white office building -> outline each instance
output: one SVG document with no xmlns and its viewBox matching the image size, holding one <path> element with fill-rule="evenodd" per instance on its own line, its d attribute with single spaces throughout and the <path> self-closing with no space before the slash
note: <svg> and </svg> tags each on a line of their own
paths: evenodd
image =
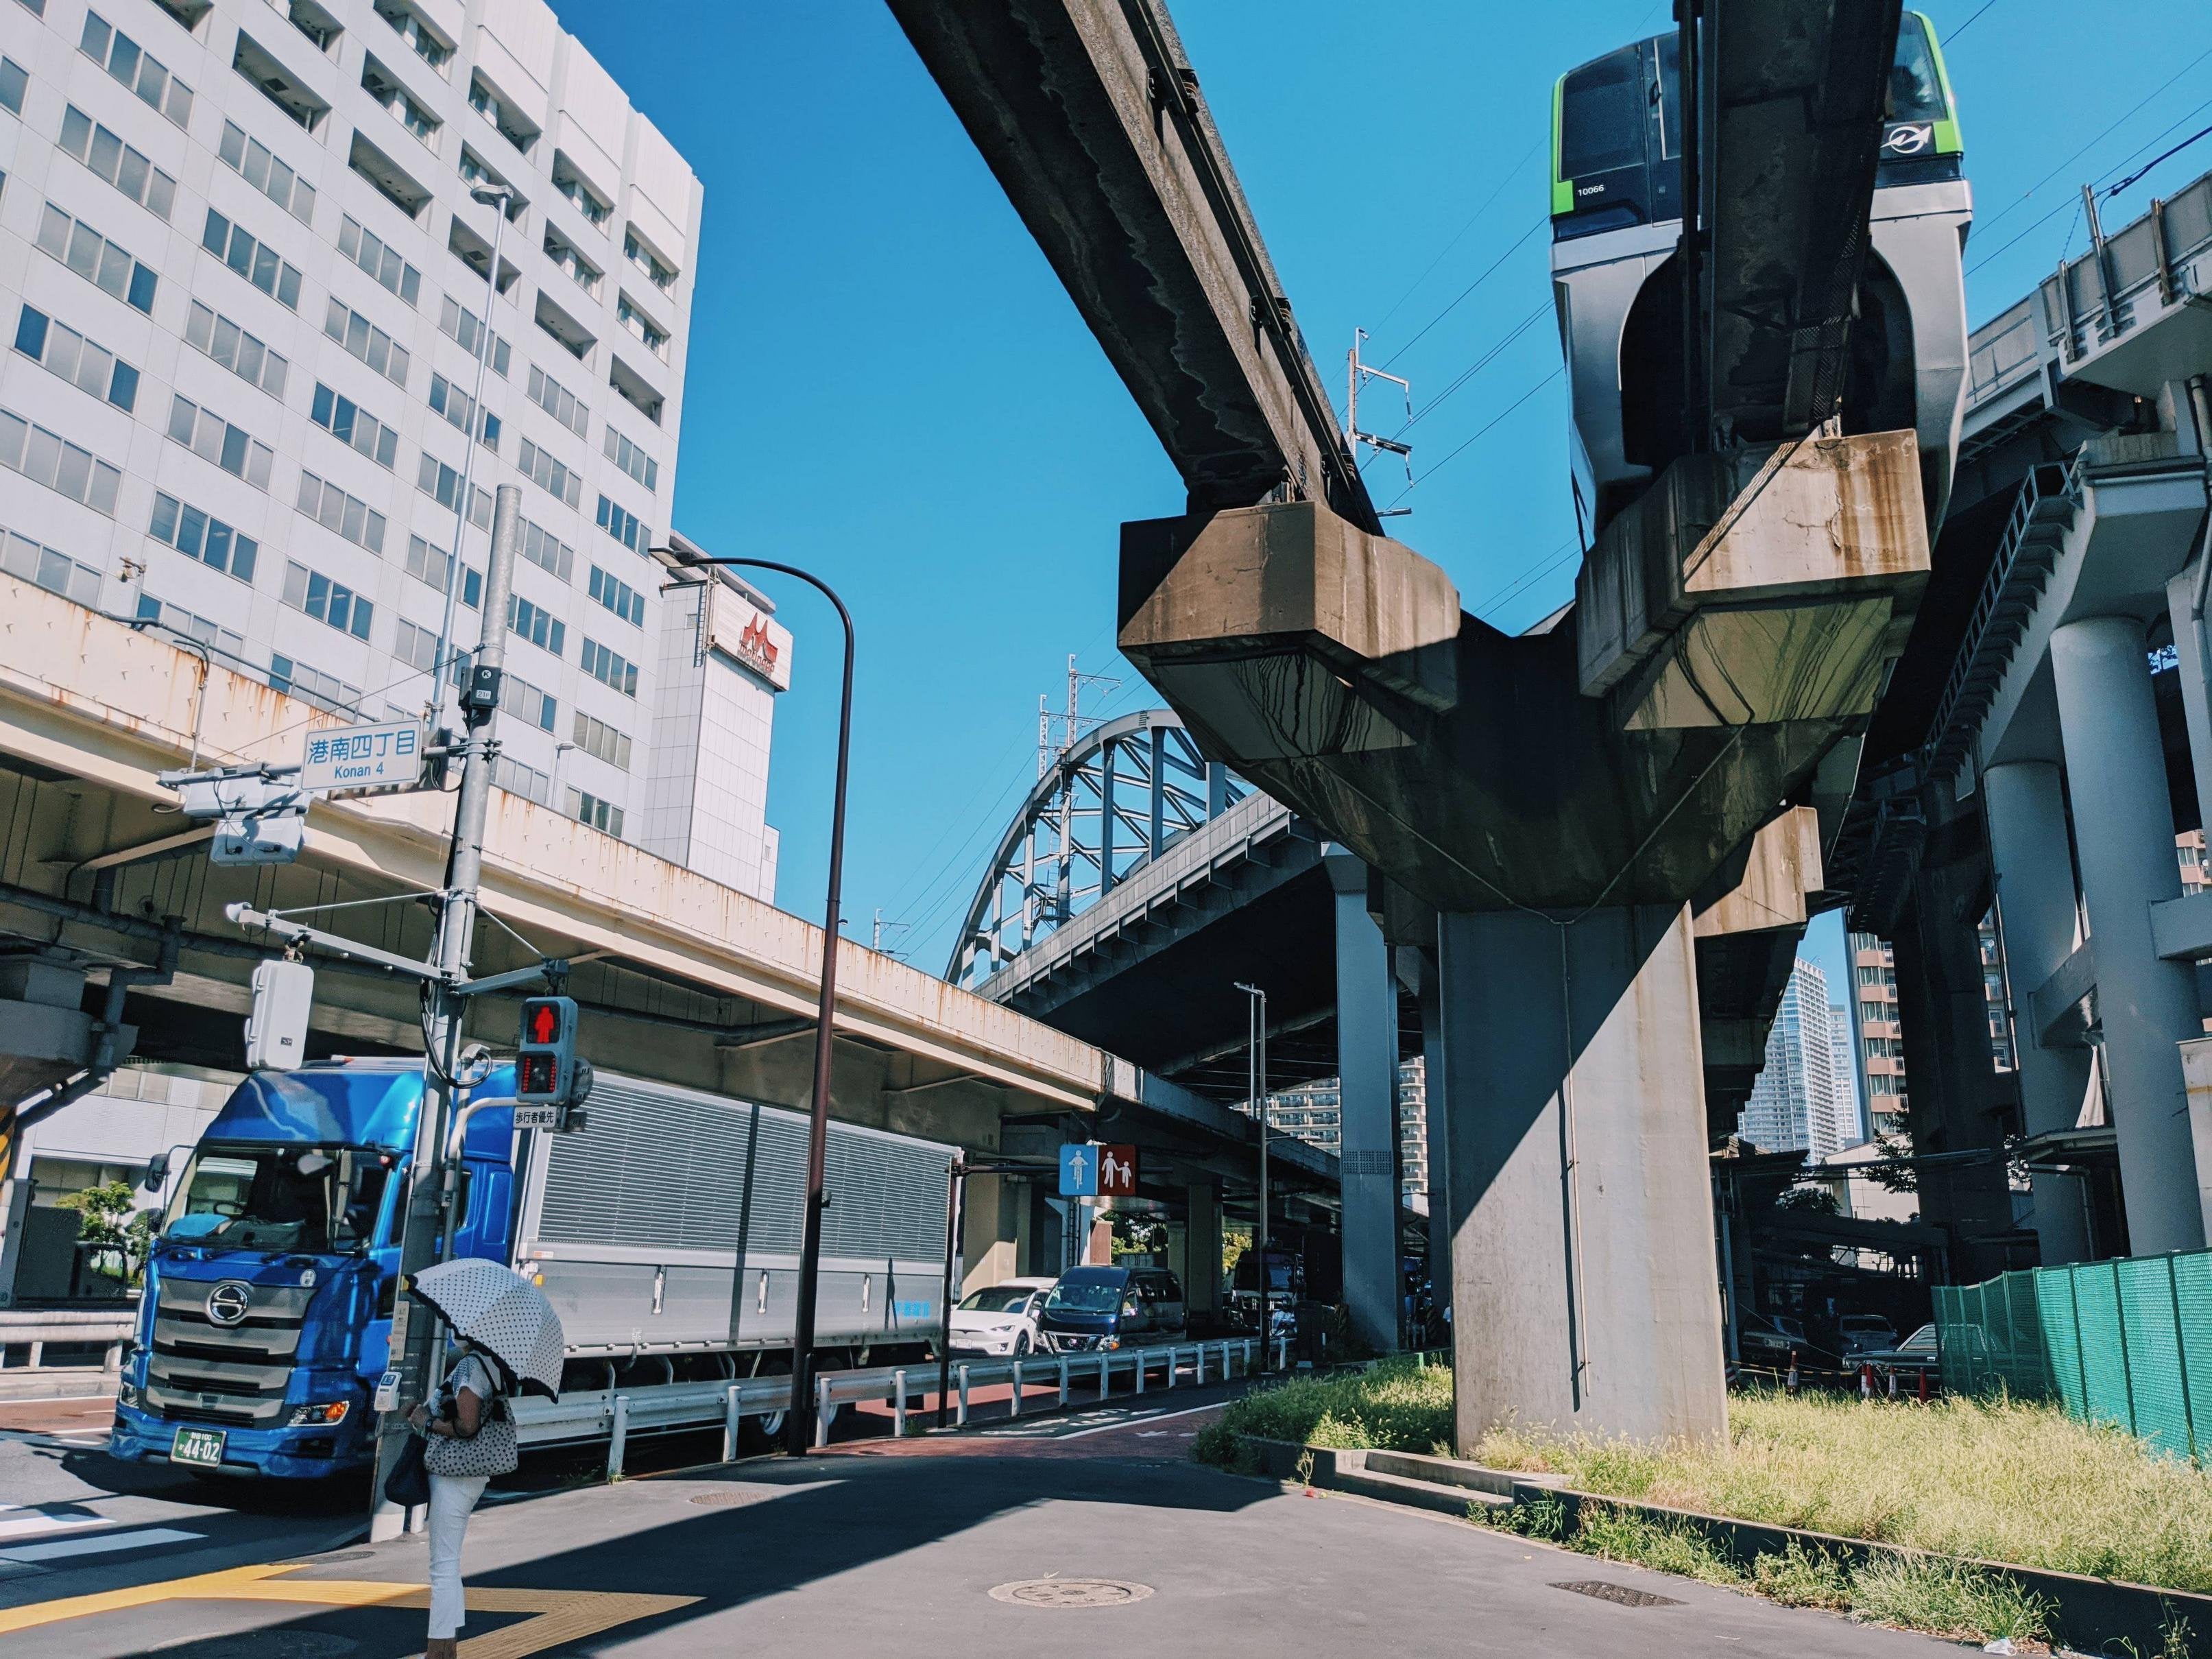
<svg viewBox="0 0 2212 1659">
<path fill-rule="evenodd" d="M 1850 1097 L 1838 1107 L 1837 1067 L 1832 1048 L 1832 1023 L 1825 974 L 1816 964 L 1801 957 L 1796 962 L 1768 1038 L 1765 1064 L 1739 1121 L 1739 1134 L 1765 1152 L 1805 1149 L 1815 1161 L 1823 1160 L 1846 1143 L 1845 1117 Z"/>
<path fill-rule="evenodd" d="M 691 167 L 540 0 L 0 0 L 0 564 L 77 602 L 188 638 L 281 690 L 346 714 L 385 720 L 422 709 L 460 534 L 455 641 L 474 645 L 494 488 L 514 483 L 524 500 L 501 741 L 501 786 L 757 896 L 773 897 L 775 838 L 763 820 L 773 696 L 789 682 L 789 636 L 742 583 L 674 592 L 667 555 L 702 196 Z M 509 189 L 504 216 L 471 191 Z"/>
</svg>

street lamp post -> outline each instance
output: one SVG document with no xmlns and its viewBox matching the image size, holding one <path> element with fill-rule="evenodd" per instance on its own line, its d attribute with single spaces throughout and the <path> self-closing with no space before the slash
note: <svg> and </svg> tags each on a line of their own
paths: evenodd
<svg viewBox="0 0 2212 1659">
<path fill-rule="evenodd" d="M 1272 1330 L 1267 1251 L 1269 1235 L 1268 1149 L 1269 1127 L 1267 1103 L 1267 994 L 1262 988 L 1240 981 L 1235 987 L 1247 994 L 1249 1033 L 1248 1079 L 1259 1129 L 1259 1174 L 1257 1222 L 1255 1240 L 1256 1270 L 1259 1370 L 1267 1371 Z"/>
<path fill-rule="evenodd" d="M 794 1328 L 790 1407 L 786 1415 L 786 1452 L 792 1456 L 805 1456 L 811 1444 L 814 1417 L 813 1356 L 825 1189 L 826 1137 L 831 1093 L 837 947 L 839 934 L 854 657 L 854 629 L 850 614 L 839 595 L 823 580 L 794 566 L 758 558 L 709 556 L 672 547 L 664 550 L 676 563 L 685 568 L 739 567 L 776 572 L 805 581 L 823 594 L 836 608 L 844 631 L 844 652 L 823 933 L 823 955 L 818 1003 L 807 1169 L 807 1182 Z"/>
</svg>

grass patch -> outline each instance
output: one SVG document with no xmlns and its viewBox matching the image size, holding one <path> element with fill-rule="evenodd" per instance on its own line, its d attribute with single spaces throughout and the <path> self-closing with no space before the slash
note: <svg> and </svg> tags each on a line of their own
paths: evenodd
<svg viewBox="0 0 2212 1659">
<path fill-rule="evenodd" d="M 2007 1577 L 1992 1574 L 1962 1562 L 1929 1558 L 1878 1559 L 1858 1568 L 1850 1576 L 1850 1604 L 1854 1616 L 1959 1639 L 1984 1643 L 2006 1638 L 2041 1641 L 2048 1638 L 2050 1604 Z"/>
<path fill-rule="evenodd" d="M 1929 1551 L 2212 1594 L 2212 1476 L 2183 1462 L 2154 1455 L 2119 1429 L 2081 1425 L 2051 1405 L 1960 1399 L 1930 1404 L 1754 1392 L 1730 1398 L 1729 1438 L 1705 1443 L 1648 1443 L 1562 1436 L 1525 1428 L 1493 1431 L 1475 1448 L 1474 1461 L 1498 1469 L 1557 1474 L 1580 1491 Z M 1196 1443 L 1200 1456 L 1226 1463 L 1240 1434 L 1339 1448 L 1450 1453 L 1453 1429 L 1450 1370 L 1400 1359 L 1358 1373 L 1289 1380 L 1240 1397 Z"/>
</svg>

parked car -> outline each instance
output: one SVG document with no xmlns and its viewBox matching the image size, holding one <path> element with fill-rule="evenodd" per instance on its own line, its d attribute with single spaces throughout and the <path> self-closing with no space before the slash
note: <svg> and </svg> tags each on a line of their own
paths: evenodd
<svg viewBox="0 0 2212 1659">
<path fill-rule="evenodd" d="M 1036 1306 L 1054 1282 L 1050 1278 L 1017 1278 L 969 1294 L 957 1304 L 950 1317 L 950 1343 L 953 1352 L 998 1356 L 1027 1355 L 1037 1346 Z"/>
<path fill-rule="evenodd" d="M 1914 1383 L 1924 1373 L 1933 1383 L 1939 1373 L 1939 1358 L 1936 1327 L 1930 1323 L 1923 1325 L 1901 1341 L 1886 1349 L 1866 1352 L 1856 1357 L 1861 1362 L 1872 1364 L 1881 1376 L 1893 1372 Z"/>
<path fill-rule="evenodd" d="M 1170 1333 L 1163 1317 L 1171 1308 L 1180 1318 L 1180 1304 L 1164 1303 L 1149 1291 L 1139 1278 L 1152 1276 L 1148 1270 L 1087 1265 L 1065 1271 L 1040 1302 L 1036 1316 L 1041 1350 L 1049 1353 L 1065 1353 L 1141 1346 L 1146 1339 Z"/>
<path fill-rule="evenodd" d="M 1800 1322 L 1789 1316 L 1747 1314 L 1742 1316 L 1736 1343 L 1743 1364 L 1774 1367 L 1786 1366 L 1793 1352 L 1802 1364 L 1810 1362 L 1813 1351 Z"/>
<path fill-rule="evenodd" d="M 1881 1316 L 1847 1314 L 1839 1317 L 1838 1334 L 1841 1355 L 1845 1363 L 1856 1364 L 1877 1352 L 1887 1352 L 1898 1347 L 1897 1334 L 1892 1322 Z"/>
</svg>

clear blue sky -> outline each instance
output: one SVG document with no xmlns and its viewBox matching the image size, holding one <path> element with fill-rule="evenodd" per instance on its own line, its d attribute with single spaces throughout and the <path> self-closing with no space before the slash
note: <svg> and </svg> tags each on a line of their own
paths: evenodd
<svg viewBox="0 0 2212 1659">
<path fill-rule="evenodd" d="M 1113 710 L 1157 701 L 1111 649 L 1117 525 L 1182 510 L 1181 485 L 1080 320 L 884 9 L 872 0 L 555 0 L 556 9 L 702 173 L 707 195 L 678 483 L 678 526 L 706 547 L 802 562 L 839 586 L 858 617 L 860 652 L 845 916 L 863 940 L 876 908 L 913 925 L 900 944 L 935 972 L 1007 812 L 1032 780 L 1036 695 L 1061 696 L 1067 654 L 1122 681 Z M 1571 592 L 1562 392 L 1547 301 L 1544 149 L 1552 82 L 1564 69 L 1666 23 L 1665 0 L 1580 0 L 1571 6 L 1352 6 L 1309 0 L 1180 0 L 1175 15 L 1310 344 L 1334 386 L 1354 325 L 1370 330 L 1370 358 L 1411 375 L 1419 409 L 1541 307 L 1541 315 L 1413 428 L 1417 487 L 1398 533 L 1452 574 L 1468 607 L 1512 629 L 1551 611 Z M 2111 181 L 2212 120 L 2212 8 L 1933 0 L 1961 110 L 1978 218 L 1968 253 L 1970 317 L 1978 322 L 2016 300 L 2083 239 L 2076 204 L 2082 180 Z M 811 597 L 775 589 L 798 639 L 794 690 L 780 702 L 770 814 L 784 835 L 778 902 L 811 918 L 820 910 L 836 686 L 834 620 Z M 2212 138 L 2166 163 L 2106 211 L 2110 228 L 2212 165 Z M 1841 989 L 1842 944 L 1832 918 L 1807 943 Z M 1404 485 L 1395 460 L 1369 468 L 1384 502 Z M 1486 270 L 1481 287 L 1420 331 Z"/>
</svg>

